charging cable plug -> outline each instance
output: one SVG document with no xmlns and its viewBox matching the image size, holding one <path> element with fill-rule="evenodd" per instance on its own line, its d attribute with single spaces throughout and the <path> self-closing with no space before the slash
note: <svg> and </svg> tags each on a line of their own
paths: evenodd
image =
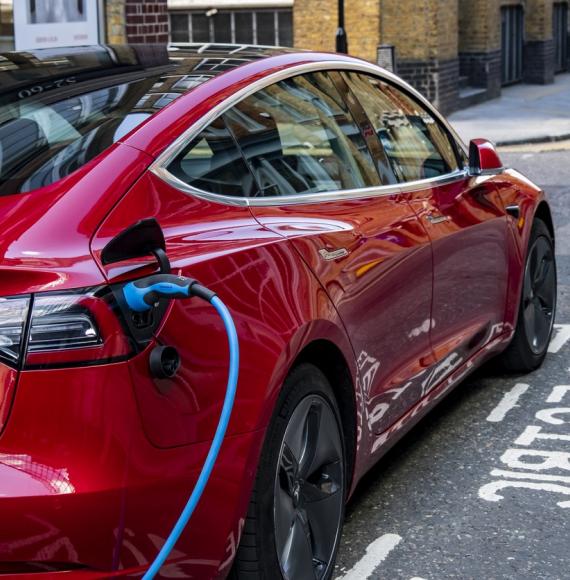
<svg viewBox="0 0 570 580">
<path fill-rule="evenodd" d="M 145 312 L 152 308 L 157 306 L 161 298 L 174 299 L 183 299 L 197 296 L 211 303 L 216 294 L 198 283 L 196 280 L 182 276 L 178 276 L 171 274 L 156 274 L 126 284 L 123 288 L 123 292 L 125 300 L 129 308 L 135 312 Z"/>
</svg>

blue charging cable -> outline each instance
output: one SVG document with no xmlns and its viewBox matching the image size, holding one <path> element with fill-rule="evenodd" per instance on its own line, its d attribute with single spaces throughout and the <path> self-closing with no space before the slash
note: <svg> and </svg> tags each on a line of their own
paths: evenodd
<svg viewBox="0 0 570 580">
<path fill-rule="evenodd" d="M 216 294 L 191 279 L 169 274 L 158 274 L 144 279 L 126 284 L 123 288 L 123 294 L 128 307 L 135 312 L 143 312 L 155 306 L 161 297 L 174 298 L 186 298 L 198 296 L 209 302 L 215 308 L 223 322 L 229 343 L 229 371 L 225 397 L 216 431 L 205 461 L 195 486 L 181 514 L 155 559 L 143 577 L 143 580 L 152 580 L 167 559 L 191 517 L 205 489 L 222 445 L 228 426 L 235 398 L 239 369 L 239 345 L 235 325 L 228 309 Z"/>
</svg>

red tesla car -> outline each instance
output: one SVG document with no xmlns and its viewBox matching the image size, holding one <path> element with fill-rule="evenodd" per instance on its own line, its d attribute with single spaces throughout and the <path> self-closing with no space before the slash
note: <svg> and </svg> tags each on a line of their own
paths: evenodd
<svg viewBox="0 0 570 580">
<path fill-rule="evenodd" d="M 241 353 L 237 396 L 226 438 L 201 502 L 162 571 L 164 578 L 327 579 L 332 576 L 345 504 L 363 474 L 443 396 L 483 362 L 496 356 L 509 371 L 530 372 L 544 361 L 557 305 L 553 223 L 543 192 L 515 170 L 503 167 L 493 145 L 481 139 L 465 146 L 442 116 L 412 88 L 388 71 L 347 56 L 252 47 L 204 45 L 170 51 L 154 47 L 103 47 L 11 53 L 0 56 L 0 267 L 0 574 L 19 578 L 141 577 L 163 544 L 197 480 L 216 427 L 226 387 L 229 346 L 216 312 L 202 300 L 162 300 L 146 314 L 128 311 L 116 290 L 158 269 L 148 241 L 163 236 L 172 272 L 199 280 L 224 300 L 236 323 Z"/>
</svg>

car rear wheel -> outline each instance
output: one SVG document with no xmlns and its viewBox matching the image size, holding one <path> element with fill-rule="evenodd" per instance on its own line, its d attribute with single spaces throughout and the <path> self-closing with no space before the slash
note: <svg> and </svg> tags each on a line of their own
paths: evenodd
<svg viewBox="0 0 570 580">
<path fill-rule="evenodd" d="M 267 432 L 246 522 L 232 572 L 234 578 L 241 580 L 279 579 L 294 580 L 327 580 L 332 576 L 344 515 L 344 507 L 346 496 L 345 445 L 338 407 L 328 381 L 319 369 L 309 364 L 303 364 L 293 370 L 285 382 L 276 410 Z"/>
<path fill-rule="evenodd" d="M 536 219 L 533 225 L 529 242 L 516 330 L 511 343 L 500 359 L 501 364 L 507 371 L 525 373 L 534 370 L 540 366 L 545 358 L 552 333 L 556 309 L 557 291 L 557 278 L 553 239 L 547 227 L 543 221 Z"/>
</svg>

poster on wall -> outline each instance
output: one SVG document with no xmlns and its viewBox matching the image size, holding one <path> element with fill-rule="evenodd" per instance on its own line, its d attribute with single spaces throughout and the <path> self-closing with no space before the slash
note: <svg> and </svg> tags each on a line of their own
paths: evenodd
<svg viewBox="0 0 570 580">
<path fill-rule="evenodd" d="M 19 0 L 14 3 L 14 24 L 15 46 L 16 50 L 26 50 L 30 49 L 88 45 L 97 44 L 99 40 L 98 11 L 98 0 Z"/>
</svg>

